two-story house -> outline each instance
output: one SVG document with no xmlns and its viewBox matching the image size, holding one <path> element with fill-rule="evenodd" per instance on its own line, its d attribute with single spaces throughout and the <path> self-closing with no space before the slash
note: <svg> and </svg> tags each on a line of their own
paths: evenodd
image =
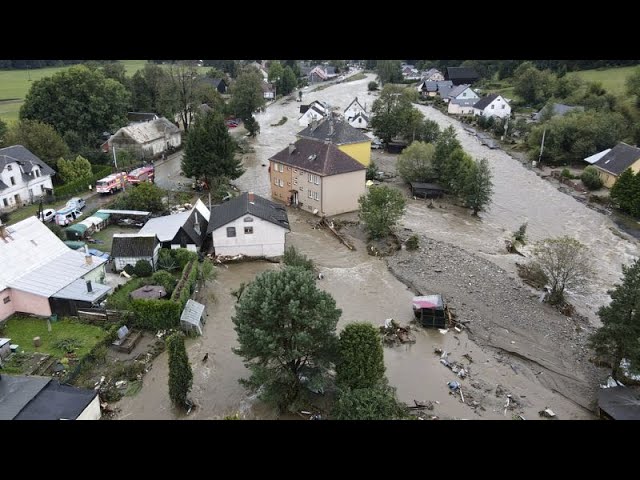
<svg viewBox="0 0 640 480">
<path fill-rule="evenodd" d="M 17 145 L 0 149 L 0 210 L 20 207 L 33 202 L 52 189 L 52 182 L 51 178 L 56 172 L 50 167 L 22 145 Z"/>
<path fill-rule="evenodd" d="M 478 116 L 491 117 L 493 116 L 503 118 L 509 117 L 511 114 L 511 108 L 507 101 L 499 94 L 490 94 L 477 101 L 474 106 L 474 113 Z"/>
<path fill-rule="evenodd" d="M 330 216 L 353 211 L 359 209 L 358 198 L 365 193 L 366 169 L 362 164 L 330 142 L 323 142 L 306 138 L 302 138 L 271 157 L 269 169 L 272 197 L 287 204 L 296 206 L 321 216 Z"/>
</svg>

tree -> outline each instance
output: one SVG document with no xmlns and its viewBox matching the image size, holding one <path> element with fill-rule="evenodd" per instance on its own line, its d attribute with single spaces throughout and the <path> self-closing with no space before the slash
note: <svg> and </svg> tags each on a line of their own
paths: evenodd
<svg viewBox="0 0 640 480">
<path fill-rule="evenodd" d="M 522 98 L 525 103 L 536 106 L 540 105 L 552 97 L 556 87 L 557 77 L 549 70 L 542 71 L 538 70 L 531 62 L 523 62 L 515 71 L 513 76 L 514 94 Z"/>
<path fill-rule="evenodd" d="M 65 160 L 64 158 L 60 158 L 57 163 L 58 173 L 65 182 L 70 182 L 81 179 L 91 177 L 93 173 L 90 162 L 79 154 L 74 160 Z"/>
<path fill-rule="evenodd" d="M 305 270 L 313 272 L 314 268 L 314 262 L 305 255 L 298 252 L 294 246 L 290 246 L 285 249 L 283 258 L 283 262 L 286 266 L 293 267 L 299 267 Z"/>
<path fill-rule="evenodd" d="M 0 120 L 0 148 L 1 148 L 8 145 L 4 142 L 5 138 L 5 137 L 8 130 L 7 124 L 1 119 Z"/>
<path fill-rule="evenodd" d="M 252 115 L 244 120 L 244 125 L 250 137 L 255 137 L 260 131 L 260 126 L 256 119 Z"/>
<path fill-rule="evenodd" d="M 128 187 L 126 193 L 118 198 L 114 203 L 114 208 L 134 210 L 141 210 L 153 212 L 162 212 L 165 208 L 162 200 L 165 195 L 164 191 L 154 184 L 145 182 L 133 187 Z"/>
<path fill-rule="evenodd" d="M 144 68 L 136 72 L 131 79 L 130 83 L 131 95 L 131 110 L 139 112 L 156 112 L 161 115 L 167 117 L 172 118 L 172 113 L 163 97 L 164 87 L 168 82 L 168 77 L 165 69 L 155 64 L 147 63 Z"/>
<path fill-rule="evenodd" d="M 400 176 L 407 182 L 422 182 L 427 181 L 434 176 L 433 165 L 433 161 L 435 154 L 435 147 L 431 144 L 418 141 L 412 143 L 402 152 L 397 162 L 397 170 Z"/>
<path fill-rule="evenodd" d="M 230 109 L 245 122 L 248 118 L 252 117 L 253 112 L 265 106 L 265 100 L 263 96 L 262 86 L 263 80 L 261 75 L 254 68 L 246 68 L 238 77 L 236 81 L 231 88 L 231 92 Z"/>
<path fill-rule="evenodd" d="M 339 420 L 390 420 L 406 418 L 407 414 L 407 408 L 399 403 L 396 398 L 394 389 L 386 385 L 369 388 L 341 391 L 337 401 L 332 411 L 332 418 Z"/>
<path fill-rule="evenodd" d="M 440 134 L 440 130 L 439 125 L 437 122 L 427 119 L 425 119 L 422 124 L 418 129 L 416 133 L 416 140 L 428 143 L 435 143 L 438 139 Z"/>
<path fill-rule="evenodd" d="M 565 289 L 579 290 L 584 289 L 585 285 L 593 275 L 592 262 L 593 258 L 587 247 L 577 240 L 567 236 L 542 240 L 535 245 L 533 252 L 535 264 L 540 267 L 549 280 L 551 289 L 549 297 L 549 302 L 555 304 L 563 301 Z"/>
<path fill-rule="evenodd" d="M 406 128 L 405 123 L 410 117 L 414 116 L 413 112 L 414 108 L 412 102 L 413 92 L 404 88 L 392 85 L 388 85 L 383 88 L 380 94 L 379 98 L 375 100 L 372 106 L 373 117 L 371 123 L 375 135 L 386 143 L 390 142 L 394 137 L 402 133 Z"/>
<path fill-rule="evenodd" d="M 406 203 L 401 191 L 385 186 L 371 186 L 368 193 L 359 198 L 360 211 L 359 212 L 359 218 L 365 223 L 365 227 L 371 238 L 381 238 L 390 234 L 393 228 L 404 212 Z"/>
<path fill-rule="evenodd" d="M 433 167 L 437 176 L 442 177 L 444 173 L 444 168 L 445 164 L 453 152 L 458 149 L 461 149 L 461 145 L 457 138 L 455 130 L 453 126 L 449 126 L 439 135 L 435 145 L 435 153 L 433 161 Z"/>
<path fill-rule="evenodd" d="M 385 379 L 385 371 L 382 342 L 378 330 L 369 323 L 351 323 L 340 333 L 338 351 L 338 360 L 336 364 L 336 385 L 343 389 L 354 389 L 373 388 L 383 383 Z"/>
<path fill-rule="evenodd" d="M 187 396 L 192 386 L 193 380 L 193 375 L 191 367 L 184 343 L 184 335 L 180 332 L 172 334 L 168 337 L 166 343 L 168 352 L 169 372 L 169 396 L 174 405 L 180 407 L 185 407 L 187 403 Z"/>
<path fill-rule="evenodd" d="M 582 173 L 580 177 L 584 185 L 590 190 L 597 190 L 603 186 L 603 182 L 599 175 L 598 170 L 592 166 L 588 166 Z"/>
<path fill-rule="evenodd" d="M 401 68 L 401 62 L 398 60 L 377 60 L 376 71 L 380 82 L 383 86 L 387 83 L 398 83 L 402 82 L 403 78 Z"/>
<path fill-rule="evenodd" d="M 631 168 L 627 168 L 618 178 L 610 191 L 610 198 L 616 202 L 622 210 L 628 213 L 632 213 L 633 210 L 636 203 L 636 198 L 637 194 L 636 185 L 637 183 L 635 179 L 636 176 Z"/>
<path fill-rule="evenodd" d="M 178 114 L 185 131 L 188 132 L 195 114 L 195 108 L 202 102 L 198 102 L 197 93 L 200 82 L 196 67 L 190 62 L 180 62 L 170 66 L 167 71 L 167 81 L 163 83 L 161 95 L 168 111 L 172 114 L 169 118 L 173 118 L 173 114 Z"/>
<path fill-rule="evenodd" d="M 379 87 L 378 83 L 374 81 L 370 81 L 368 84 L 368 91 L 377 91 Z"/>
<path fill-rule="evenodd" d="M 134 267 L 134 274 L 139 277 L 147 277 L 151 276 L 153 272 L 153 268 L 149 261 L 143 259 L 139 259 L 136 263 Z"/>
<path fill-rule="evenodd" d="M 493 190 L 492 175 L 487 159 L 483 158 L 478 162 L 473 162 L 471 167 L 466 177 L 462 193 L 466 206 L 472 209 L 474 216 L 477 216 L 478 212 L 484 209 L 490 203 Z"/>
<path fill-rule="evenodd" d="M 290 66 L 286 66 L 283 73 L 277 93 L 281 93 L 283 95 L 287 95 L 291 93 L 297 86 L 297 77 L 296 75 Z"/>
<path fill-rule="evenodd" d="M 630 75 L 628 75 L 625 84 L 626 84 L 627 92 L 630 96 L 635 96 L 636 104 L 640 108 L 640 67 L 636 67 Z"/>
<path fill-rule="evenodd" d="M 420 111 L 412 107 L 412 108 L 403 110 L 403 115 L 400 120 L 400 134 L 403 138 L 405 140 L 410 143 L 416 140 L 420 140 L 421 132 L 424 125 L 424 116 Z"/>
<path fill-rule="evenodd" d="M 55 169 L 58 158 L 69 155 L 69 149 L 67 145 L 58 133 L 50 125 L 34 120 L 22 120 L 11 125 L 8 130 L 5 136 L 5 145 L 22 145 L 50 166 Z"/>
<path fill-rule="evenodd" d="M 236 180 L 243 172 L 240 160 L 236 159 L 235 154 L 237 147 L 235 141 L 230 135 L 221 115 L 212 112 L 203 116 L 201 120 L 193 126 L 186 139 L 186 144 L 182 161 L 182 169 L 187 177 L 203 179 L 209 188 L 213 178 L 224 176 Z"/>
<path fill-rule="evenodd" d="M 106 77 L 117 81 L 123 85 L 127 86 L 126 70 L 124 65 L 120 61 L 116 62 L 108 63 L 102 66 L 102 71 Z"/>
<path fill-rule="evenodd" d="M 590 338 L 590 346 L 600 355 L 605 356 L 611 359 L 612 371 L 613 378 L 618 380 L 621 376 L 621 363 L 623 359 L 630 361 L 631 370 L 637 371 L 640 365 L 640 259 L 636 259 L 630 266 L 622 266 L 623 275 L 622 284 L 618 284 L 608 292 L 612 299 L 610 304 L 599 309 L 598 313 L 603 325 Z"/>
<path fill-rule="evenodd" d="M 233 351 L 242 357 L 252 373 L 250 378 L 240 382 L 254 390 L 260 389 L 262 399 L 282 410 L 295 406 L 300 399 L 305 385 L 312 389 L 321 388 L 326 372 L 334 357 L 337 344 L 336 326 L 341 313 L 331 295 L 316 288 L 314 274 L 300 268 L 288 267 L 283 270 L 265 272 L 257 276 L 244 290 L 236 308 L 236 315 L 232 318 L 240 347 Z"/>
<path fill-rule="evenodd" d="M 70 130 L 76 131 L 87 144 L 91 143 L 105 131 L 114 131 L 127 124 L 126 113 L 130 95 L 124 86 L 115 80 L 106 78 L 100 70 L 92 71 L 84 66 L 80 65 L 56 73 L 50 77 L 35 81 L 26 96 L 20 111 L 20 119 L 37 120 L 50 125 L 61 135 Z"/>
<path fill-rule="evenodd" d="M 284 74 L 284 69 L 279 61 L 272 61 L 269 67 L 268 76 L 268 81 L 272 83 L 278 83 L 283 78 Z"/>
</svg>

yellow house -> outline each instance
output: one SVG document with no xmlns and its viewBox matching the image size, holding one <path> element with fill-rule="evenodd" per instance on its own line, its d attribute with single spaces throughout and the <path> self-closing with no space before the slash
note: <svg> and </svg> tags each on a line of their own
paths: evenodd
<svg viewBox="0 0 640 480">
<path fill-rule="evenodd" d="M 614 185 L 618 178 L 627 168 L 631 168 L 634 173 L 640 172 L 640 149 L 621 142 L 619 143 L 592 165 L 598 170 L 599 175 L 602 180 L 605 187 L 610 188 Z"/>
<path fill-rule="evenodd" d="M 363 133 L 350 125 L 342 119 L 335 118 L 331 115 L 319 122 L 313 122 L 303 130 L 296 135 L 300 138 L 309 139 L 324 142 L 328 141 L 340 150 L 356 160 L 365 167 L 369 167 L 371 160 L 371 139 Z"/>
</svg>

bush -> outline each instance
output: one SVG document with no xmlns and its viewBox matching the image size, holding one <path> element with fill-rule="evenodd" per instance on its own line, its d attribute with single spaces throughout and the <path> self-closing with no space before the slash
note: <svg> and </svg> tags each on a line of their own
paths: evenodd
<svg viewBox="0 0 640 480">
<path fill-rule="evenodd" d="M 292 246 L 290 246 L 285 250 L 283 259 L 283 263 L 290 267 L 300 267 L 306 270 L 313 271 L 314 267 L 314 262 L 305 255 L 300 253 Z"/>
<path fill-rule="evenodd" d="M 372 81 L 368 83 L 368 91 L 374 91 L 378 90 L 379 86 L 377 82 L 373 81 Z"/>
<path fill-rule="evenodd" d="M 128 274 L 130 275 L 134 275 L 135 273 L 135 267 L 129 264 L 126 264 L 123 270 Z"/>
<path fill-rule="evenodd" d="M 526 236 L 527 222 L 524 222 L 514 234 L 514 240 L 523 244 L 525 244 L 526 240 Z"/>
<path fill-rule="evenodd" d="M 175 256 L 171 253 L 173 250 L 162 248 L 159 253 L 158 264 L 158 268 L 165 271 L 170 272 L 178 268 L 178 264 L 176 260 L 175 261 Z"/>
<path fill-rule="evenodd" d="M 603 186 L 603 182 L 598 173 L 597 169 L 592 166 L 588 166 L 583 172 L 580 178 L 585 187 L 590 190 L 597 190 Z"/>
<path fill-rule="evenodd" d="M 417 250 L 419 247 L 419 238 L 417 235 L 413 235 L 409 237 L 405 243 L 407 250 L 414 251 L 412 250 Z"/>
<path fill-rule="evenodd" d="M 179 326 L 180 318 L 182 311 L 181 305 L 174 301 L 146 299 L 131 300 L 131 309 L 134 314 L 132 325 L 139 328 L 154 331 L 165 329 L 175 328 Z"/>
<path fill-rule="evenodd" d="M 137 261 L 134 270 L 135 275 L 139 277 L 147 277 L 151 276 L 153 272 L 153 268 L 151 264 L 146 260 L 141 259 Z"/>
<path fill-rule="evenodd" d="M 163 270 L 161 270 L 156 272 L 152 275 L 151 280 L 153 284 L 162 286 L 166 291 L 168 296 L 170 297 L 177 282 L 174 276 L 168 272 Z"/>
<path fill-rule="evenodd" d="M 574 177 L 571 173 L 568 168 L 564 168 L 561 172 L 561 177 L 564 178 L 569 179 L 573 179 Z"/>
<path fill-rule="evenodd" d="M 175 288 L 171 297 L 171 302 L 177 302 L 182 309 L 195 289 L 199 273 L 199 266 L 196 260 L 195 260 L 188 263 L 183 270 L 181 278 Z"/>
<path fill-rule="evenodd" d="M 175 249 L 171 250 L 171 253 L 174 257 L 179 269 L 184 269 L 186 265 L 190 262 L 198 259 L 197 253 L 188 250 L 184 248 Z"/>
<path fill-rule="evenodd" d="M 376 180 L 377 178 L 377 174 L 378 170 L 376 165 L 372 160 L 370 164 L 367 168 L 366 171 L 366 180 Z"/>
</svg>

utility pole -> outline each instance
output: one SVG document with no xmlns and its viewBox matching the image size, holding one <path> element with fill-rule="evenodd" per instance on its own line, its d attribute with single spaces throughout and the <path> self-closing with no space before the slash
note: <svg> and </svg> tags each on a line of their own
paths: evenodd
<svg viewBox="0 0 640 480">
<path fill-rule="evenodd" d="M 543 152 L 544 146 L 545 137 L 546 133 L 546 127 L 543 131 L 543 135 L 542 137 L 540 153 L 539 157 L 538 164 L 541 165 L 541 160 Z"/>
<path fill-rule="evenodd" d="M 113 154 L 114 163 L 116 178 L 120 178 L 120 172 L 118 172 L 117 159 L 116 150 L 115 145 L 112 144 L 112 148 Z M 123 192 L 126 192 L 125 184 L 126 182 L 126 178 L 122 178 L 122 184 Z"/>
</svg>

